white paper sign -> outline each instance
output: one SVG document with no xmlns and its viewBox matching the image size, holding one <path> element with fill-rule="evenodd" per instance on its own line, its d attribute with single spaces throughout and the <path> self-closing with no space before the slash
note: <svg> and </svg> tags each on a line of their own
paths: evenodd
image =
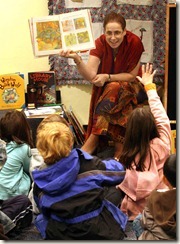
<svg viewBox="0 0 180 244">
<path fill-rule="evenodd" d="M 148 21 L 128 19 L 127 21 L 126 19 L 126 26 L 127 30 L 128 30 L 140 37 L 143 43 L 145 51 L 143 53 L 141 58 L 141 62 L 147 63 L 148 62 L 152 62 L 153 60 L 153 21 Z"/>
<path fill-rule="evenodd" d="M 97 8 L 101 7 L 102 1 L 100 0 L 92 0 L 94 1 L 90 0 L 65 0 L 65 7 L 68 8 L 91 8 L 95 7 L 93 8 Z"/>
<path fill-rule="evenodd" d="M 153 4 L 153 0 L 118 0 L 116 1 L 117 5 L 121 4 L 125 4 L 138 5 L 147 5 L 152 6 Z"/>
</svg>

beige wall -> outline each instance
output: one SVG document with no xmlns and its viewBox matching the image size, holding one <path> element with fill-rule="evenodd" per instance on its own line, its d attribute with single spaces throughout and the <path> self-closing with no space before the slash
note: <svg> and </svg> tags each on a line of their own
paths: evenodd
<svg viewBox="0 0 180 244">
<path fill-rule="evenodd" d="M 38 71 L 49 70 L 48 57 L 34 58 L 31 43 L 28 21 L 29 17 L 44 16 L 48 15 L 48 0 L 0 0 L 0 8 L 1 12 L 0 17 L 0 73 L 3 74 L 7 73 L 20 72 L 24 74 L 25 78 L 25 86 L 28 82 L 27 77 L 27 73 L 31 71 Z M 89 105 L 91 90 L 91 86 L 79 85 L 77 86 L 64 86 L 60 87 L 61 91 L 62 101 L 66 106 L 67 110 L 71 105 L 74 112 L 77 116 L 79 120 L 82 124 L 87 124 L 88 118 Z"/>
</svg>

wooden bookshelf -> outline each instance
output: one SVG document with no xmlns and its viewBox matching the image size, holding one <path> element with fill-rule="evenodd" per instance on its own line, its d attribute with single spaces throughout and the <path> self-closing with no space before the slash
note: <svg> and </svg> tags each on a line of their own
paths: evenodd
<svg viewBox="0 0 180 244">
<path fill-rule="evenodd" d="M 163 104 L 165 108 L 170 119 L 171 120 L 176 120 L 176 94 L 177 90 L 176 83 L 176 56 L 177 52 L 176 47 L 176 4 L 174 3 L 168 3 L 166 7 L 166 37 L 165 44 L 166 42 L 165 49 L 165 74 L 164 87 Z"/>
</svg>

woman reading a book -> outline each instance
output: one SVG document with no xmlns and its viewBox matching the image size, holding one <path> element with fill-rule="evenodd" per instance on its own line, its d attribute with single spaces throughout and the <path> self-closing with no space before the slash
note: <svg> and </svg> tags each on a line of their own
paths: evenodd
<svg viewBox="0 0 180 244">
<path fill-rule="evenodd" d="M 110 140 L 114 141 L 115 149 L 114 158 L 118 160 L 120 156 L 125 133 L 127 119 L 132 110 L 138 106 L 142 106 L 142 102 L 147 98 L 144 95 L 144 89 L 136 78 L 137 75 L 141 77 L 140 61 L 144 48 L 140 38 L 126 29 L 126 22 L 123 16 L 114 12 L 111 12 L 105 16 L 103 25 L 105 33 L 95 40 L 96 48 L 90 51 L 89 59 L 86 65 L 79 55 L 71 50 L 60 50 L 60 56 L 69 58 L 73 58 L 79 72 L 84 78 L 93 84 L 92 94 L 90 106 L 88 127 L 87 132 L 87 137 L 85 143 L 82 147 L 83 150 L 91 154 L 94 153 L 98 146 L 102 137 L 106 135 Z"/>
</svg>

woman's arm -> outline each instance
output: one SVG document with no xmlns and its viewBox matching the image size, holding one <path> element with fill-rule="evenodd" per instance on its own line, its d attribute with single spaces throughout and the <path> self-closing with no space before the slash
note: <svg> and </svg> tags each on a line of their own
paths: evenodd
<svg viewBox="0 0 180 244">
<path fill-rule="evenodd" d="M 84 63 L 81 57 L 77 54 L 79 53 L 73 52 L 70 50 L 61 50 L 59 54 L 60 54 L 61 57 L 70 58 L 72 58 L 76 64 L 76 66 L 79 72 L 83 77 L 86 81 L 87 80 L 91 82 L 94 79 L 97 74 L 98 68 L 100 63 L 100 59 L 98 57 L 90 55 L 88 60 L 87 64 Z"/>
<path fill-rule="evenodd" d="M 78 71 L 83 77 L 84 79 L 89 81 L 95 85 L 100 87 L 104 85 L 106 82 L 123 81 L 134 81 L 138 73 L 140 66 L 140 60 L 134 69 L 131 72 L 127 73 L 109 74 L 103 73 L 105 74 L 97 74 L 99 65 L 100 64 L 100 60 L 98 57 L 91 55 L 89 57 L 87 64 L 84 63 L 81 57 L 77 53 L 73 52 L 70 50 L 61 50 L 59 54 L 60 54 L 61 57 L 72 58 L 76 64 Z"/>
<path fill-rule="evenodd" d="M 100 87 L 101 86 L 102 86 L 107 82 L 126 81 L 130 81 L 128 82 L 134 81 L 138 73 L 140 66 L 140 61 L 139 61 L 135 68 L 130 72 L 128 73 L 109 74 L 97 74 L 93 80 L 92 81 L 93 84 Z"/>
</svg>

